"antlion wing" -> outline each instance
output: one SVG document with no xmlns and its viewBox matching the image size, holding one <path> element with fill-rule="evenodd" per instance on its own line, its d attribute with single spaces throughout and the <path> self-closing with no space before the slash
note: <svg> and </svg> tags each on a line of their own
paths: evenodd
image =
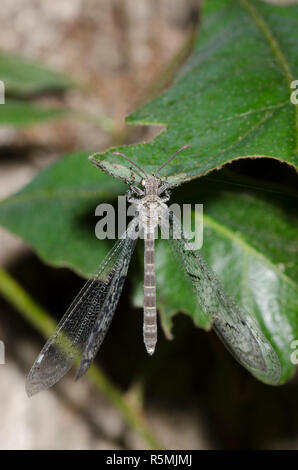
<svg viewBox="0 0 298 470">
<path fill-rule="evenodd" d="M 80 376 L 85 373 L 101 344 L 113 317 L 122 289 L 131 257 L 135 247 L 138 235 L 138 215 L 131 222 L 126 232 L 114 246 L 100 265 L 96 273 L 87 281 L 66 312 L 52 335 L 48 340 L 35 361 L 28 375 L 26 382 L 26 390 L 29 397 L 54 385 L 68 372 L 76 360 L 86 351 L 89 360 L 86 364 L 86 355 L 83 355 L 84 361 L 84 372 L 81 367 L 78 372 Z M 97 338 L 96 349 L 93 342 L 96 331 L 99 335 L 101 340 Z M 92 359 L 89 355 L 92 350 Z"/>
<path fill-rule="evenodd" d="M 181 225 L 172 212 L 165 210 L 161 219 L 161 226 L 170 232 L 170 243 L 174 252 L 178 257 L 188 278 L 191 282 L 203 311 L 212 321 L 213 328 L 232 355 L 253 375 L 262 380 L 269 383 L 279 383 L 281 372 L 280 362 L 273 348 L 261 331 L 256 321 L 247 313 L 238 307 L 234 302 L 225 292 L 217 276 L 204 259 L 200 252 L 187 249 L 189 242 L 185 237 Z"/>
<path fill-rule="evenodd" d="M 100 314 L 95 321 L 91 332 L 85 346 L 76 375 L 76 380 L 85 374 L 95 357 L 103 341 L 112 319 L 122 291 L 123 286 L 127 273 L 131 257 L 135 247 L 136 239 L 128 238 L 126 243 L 122 250 L 120 257 L 117 261 L 113 276 L 106 291 L 100 310 Z"/>
</svg>

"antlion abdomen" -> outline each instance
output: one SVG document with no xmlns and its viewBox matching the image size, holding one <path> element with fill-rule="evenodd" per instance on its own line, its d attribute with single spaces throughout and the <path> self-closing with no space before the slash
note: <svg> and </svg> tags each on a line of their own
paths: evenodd
<svg viewBox="0 0 298 470">
<path fill-rule="evenodd" d="M 144 231 L 144 311 L 143 334 L 144 341 L 147 351 L 151 356 L 154 352 L 157 339 L 157 323 L 156 300 L 156 287 L 155 264 L 155 232 L 159 223 L 160 215 L 163 204 L 161 200 L 158 196 L 158 181 L 153 176 L 147 180 L 145 188 L 146 195 L 140 204 L 139 210 L 139 214 L 141 225 Z"/>
<path fill-rule="evenodd" d="M 156 319 L 157 315 L 156 310 L 156 287 L 155 264 L 155 249 L 154 251 L 155 237 L 154 231 L 149 231 L 145 230 L 144 233 L 144 314 L 143 333 L 144 341 L 147 351 L 151 356 L 154 352 L 157 339 L 157 323 Z"/>
</svg>

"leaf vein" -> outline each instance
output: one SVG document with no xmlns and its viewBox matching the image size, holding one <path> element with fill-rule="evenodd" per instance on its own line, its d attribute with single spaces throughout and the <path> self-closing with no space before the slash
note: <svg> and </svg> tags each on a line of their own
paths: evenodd
<svg viewBox="0 0 298 470">
<path fill-rule="evenodd" d="M 259 259 L 265 264 L 272 270 L 277 273 L 278 277 L 284 280 L 287 284 L 296 289 L 298 288 L 298 284 L 293 280 L 285 274 L 276 266 L 264 255 L 258 251 L 246 242 L 242 237 L 238 236 L 225 226 L 224 227 L 221 223 L 216 221 L 211 217 L 204 214 L 204 224 L 205 224 L 215 231 L 219 233 L 232 241 L 242 247 L 245 253 L 250 253 L 254 256 Z"/>
<path fill-rule="evenodd" d="M 280 65 L 289 88 L 290 93 L 292 93 L 291 84 L 294 79 L 288 63 L 276 38 L 270 28 L 268 24 L 255 6 L 248 0 L 240 0 L 240 3 L 243 7 L 250 15 L 253 20 L 263 34 L 267 41 L 277 61 Z M 294 105 L 296 109 L 296 153 L 298 153 L 298 105 Z"/>
</svg>

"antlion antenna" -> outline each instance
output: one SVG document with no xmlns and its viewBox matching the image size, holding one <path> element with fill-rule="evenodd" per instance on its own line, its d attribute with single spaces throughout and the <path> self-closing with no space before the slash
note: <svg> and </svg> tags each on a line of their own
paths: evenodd
<svg viewBox="0 0 298 470">
<path fill-rule="evenodd" d="M 182 151 L 188 148 L 191 148 L 190 145 L 185 145 L 178 150 L 167 160 L 158 168 L 154 174 L 154 176 L 156 176 L 164 166 L 165 166 L 176 157 L 176 155 L 180 153 Z"/>
<path fill-rule="evenodd" d="M 146 179 L 148 176 L 143 169 L 134 162 L 128 157 L 124 154 L 120 152 L 113 152 L 112 154 L 116 156 L 121 156 L 128 161 L 133 165 L 145 175 Z"/>
<path fill-rule="evenodd" d="M 177 154 L 188 148 L 191 148 L 190 145 L 185 145 L 178 150 L 167 160 L 158 168 L 154 174 L 155 177 L 161 170 L 164 166 L 165 166 L 176 157 Z M 129 162 L 136 168 L 144 174 L 142 175 L 144 175 L 146 179 L 148 176 L 142 168 L 134 162 L 127 156 L 124 154 L 120 152 L 113 152 L 112 155 L 119 156 L 121 156 Z"/>
</svg>

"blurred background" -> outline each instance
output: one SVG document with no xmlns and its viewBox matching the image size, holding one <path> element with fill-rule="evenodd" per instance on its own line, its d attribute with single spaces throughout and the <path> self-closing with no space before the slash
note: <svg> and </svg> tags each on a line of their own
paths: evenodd
<svg viewBox="0 0 298 470">
<path fill-rule="evenodd" d="M 141 310 L 132 308 L 128 284 L 97 361 L 112 388 L 104 387 L 102 392 L 86 378 L 74 383 L 72 373 L 54 388 L 31 399 L 27 398 L 24 387 L 26 375 L 45 340 L 11 305 L 0 297 L 0 338 L 6 345 L 6 365 L 0 365 L 0 449 L 143 449 L 155 446 L 174 449 L 298 448 L 297 379 L 282 387 L 268 387 L 254 380 L 235 362 L 212 333 L 208 334 L 196 328 L 188 317 L 179 314 L 174 320 L 173 341 L 168 341 L 160 330 L 158 348 L 153 358 L 146 357 L 142 343 Z M 68 90 L 34 95 L 34 102 L 74 110 L 74 114 L 66 119 L 52 120 L 24 127 L 0 125 L 0 198 L 5 198 L 27 184 L 40 170 L 69 152 L 80 150 L 101 151 L 112 145 L 142 142 L 152 139 L 159 130 L 155 128 L 125 126 L 124 117 L 163 90 L 171 81 L 176 69 L 187 58 L 199 19 L 200 2 L 196 0 L 19 0 L 1 0 L 0 23 L 0 51 L 34 61 L 71 78 L 79 85 Z M 0 228 L 0 265 L 11 273 L 33 298 L 58 321 L 82 284 L 82 280 L 68 269 L 55 269 L 43 264 L 21 240 Z M 128 425 L 124 414 L 108 396 L 120 392 L 139 423 L 136 427 Z M 143 423 L 148 433 L 140 433 Z"/>
</svg>

